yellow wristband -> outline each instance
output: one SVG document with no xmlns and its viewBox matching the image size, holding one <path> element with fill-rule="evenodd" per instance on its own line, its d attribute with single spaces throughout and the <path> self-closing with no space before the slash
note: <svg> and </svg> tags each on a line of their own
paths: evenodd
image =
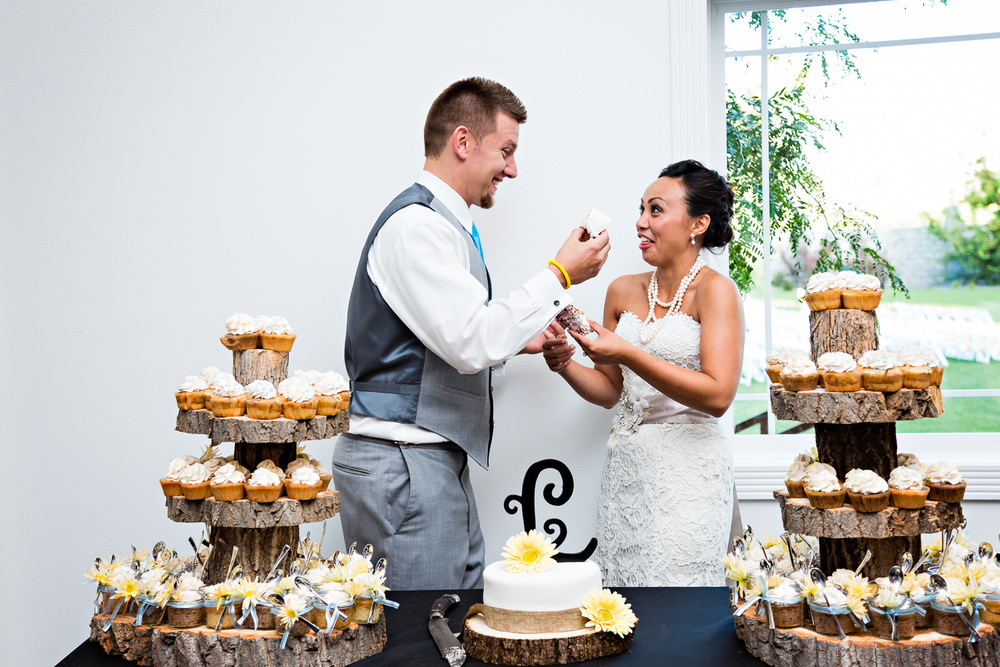
<svg viewBox="0 0 1000 667">
<path fill-rule="evenodd" d="M 557 261 L 553 259 L 554 260 L 549 260 L 548 264 L 556 266 L 562 274 L 566 282 L 565 289 L 569 289 L 571 285 L 571 281 L 569 276 L 567 272 L 563 266 Z"/>
</svg>

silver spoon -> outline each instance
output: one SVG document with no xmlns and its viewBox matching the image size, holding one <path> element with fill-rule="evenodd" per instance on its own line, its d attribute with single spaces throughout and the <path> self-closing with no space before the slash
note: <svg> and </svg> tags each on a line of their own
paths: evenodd
<svg viewBox="0 0 1000 667">
<path fill-rule="evenodd" d="M 156 543 L 151 550 L 152 561 L 158 561 L 160 556 L 166 548 L 165 542 L 161 540 Z"/>
<path fill-rule="evenodd" d="M 980 544 L 978 551 L 979 558 L 985 563 L 990 560 L 993 556 L 993 549 L 991 544 L 987 542 L 984 542 Z"/>
<path fill-rule="evenodd" d="M 904 580 L 904 571 L 898 566 L 893 566 L 890 570 L 888 576 L 890 583 L 893 587 L 894 593 L 898 593 L 901 586 Z"/>
<path fill-rule="evenodd" d="M 266 576 L 264 577 L 264 581 L 268 581 L 279 568 L 279 565 L 291 549 L 290 545 L 285 544 L 279 554 Z"/>
<path fill-rule="evenodd" d="M 867 549 L 866 553 L 861 562 L 855 571 L 855 575 L 859 575 L 862 569 L 870 560 L 872 556 L 872 551 Z"/>
<path fill-rule="evenodd" d="M 901 562 L 901 570 L 904 575 L 908 573 L 911 569 L 913 564 L 913 558 L 911 552 L 906 552 L 902 555 Z"/>
<path fill-rule="evenodd" d="M 792 547 L 791 537 L 789 533 L 786 532 L 781 535 L 781 538 L 785 544 L 787 549 L 790 563 L 793 570 L 797 569 L 796 556 Z"/>
<path fill-rule="evenodd" d="M 828 609 L 830 608 L 830 604 L 826 595 L 825 590 L 826 581 L 825 574 L 818 568 L 813 568 L 810 572 L 810 576 L 816 585 L 819 592 L 821 594 Z M 841 640 L 847 638 L 841 626 L 838 618 L 836 614 L 831 614 L 835 622 L 838 632 L 838 636 Z"/>
<path fill-rule="evenodd" d="M 953 608 L 957 606 L 947 593 L 947 584 L 944 578 L 939 574 L 936 573 L 931 575 L 931 586 L 934 591 L 939 594 L 943 594 Z M 970 643 L 975 641 L 980 636 L 978 632 L 971 622 L 963 613 L 959 612 L 958 615 L 965 623 L 970 630 L 972 634 L 969 639 Z"/>
</svg>

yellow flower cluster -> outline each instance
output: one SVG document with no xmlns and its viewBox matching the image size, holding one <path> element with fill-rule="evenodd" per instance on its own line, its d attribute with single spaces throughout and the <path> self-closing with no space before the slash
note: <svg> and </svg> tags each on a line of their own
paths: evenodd
<svg viewBox="0 0 1000 667">
<path fill-rule="evenodd" d="M 608 589 L 595 589 L 586 595 L 580 608 L 581 614 L 588 619 L 586 627 L 594 627 L 603 632 L 611 632 L 621 637 L 631 632 L 637 621 L 631 607 L 620 594 L 612 592 Z"/>
<path fill-rule="evenodd" d="M 535 530 L 527 532 L 522 532 L 508 539 L 503 550 L 503 556 L 506 561 L 506 571 L 516 574 L 544 572 L 552 569 L 555 565 L 554 556 L 559 552 L 549 538 Z"/>
</svg>

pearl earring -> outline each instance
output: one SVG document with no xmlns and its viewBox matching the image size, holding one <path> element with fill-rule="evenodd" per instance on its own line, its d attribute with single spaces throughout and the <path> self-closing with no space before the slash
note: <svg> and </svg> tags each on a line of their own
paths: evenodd
<svg viewBox="0 0 1000 667">
<path fill-rule="evenodd" d="M 690 243 L 692 246 L 695 245 L 695 235 L 693 232 L 690 237 Z"/>
</svg>

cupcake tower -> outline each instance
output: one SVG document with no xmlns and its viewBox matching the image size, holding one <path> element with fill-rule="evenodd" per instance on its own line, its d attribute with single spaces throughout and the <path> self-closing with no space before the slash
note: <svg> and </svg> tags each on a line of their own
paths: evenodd
<svg viewBox="0 0 1000 667">
<path fill-rule="evenodd" d="M 288 356 L 295 337 L 284 318 L 254 318 L 239 314 L 229 317 L 221 343 L 233 353 L 233 374 L 208 372 L 213 378 L 190 376 L 178 389 L 176 431 L 208 435 L 212 441 L 204 456 L 194 461 L 177 459 L 160 482 L 166 497 L 168 518 L 177 522 L 207 524 L 210 546 L 202 577 L 206 590 L 227 582 L 237 570 L 244 581 L 264 581 L 286 547 L 300 544 L 299 524 L 325 521 L 340 512 L 340 498 L 336 490 L 318 490 L 315 465 L 304 465 L 297 455 L 302 441 L 326 439 L 348 430 L 347 387 L 327 381 L 327 401 L 323 407 L 314 387 L 325 380 L 323 374 L 307 372 L 288 378 Z M 317 636 L 283 638 L 272 631 L 223 631 L 232 645 L 246 643 L 246 647 L 235 649 L 267 657 L 264 661 L 305 662 L 330 667 L 350 664 L 381 651 L 386 639 L 384 619 L 371 617 L 372 624 L 353 626 L 349 634 L 338 630 Z M 151 665 L 210 665 L 219 640 L 213 629 L 132 626 L 132 620 L 113 623 L 91 636 L 110 652 Z M 234 442 L 233 456 L 220 458 L 214 448 L 223 442 Z M 250 414 L 245 410 L 251 401 L 263 402 Z M 265 483 L 254 488 L 254 473 Z M 214 386 L 206 403 L 205 385 Z M 281 404 L 280 417 L 270 402 Z M 216 469 L 212 476 L 207 474 L 206 464 Z M 178 481 L 180 492 L 171 484 Z"/>
<path fill-rule="evenodd" d="M 783 524 L 787 532 L 816 537 L 819 549 L 819 567 L 824 573 L 856 569 L 870 549 L 873 558 L 859 572 L 871 580 L 886 576 L 893 565 L 899 564 L 904 553 L 921 554 L 921 535 L 959 528 L 964 520 L 957 495 L 936 496 L 940 500 L 924 500 L 918 509 L 905 509 L 917 502 L 906 494 L 894 496 L 886 483 L 899 465 L 895 421 L 937 417 L 944 411 L 939 384 L 933 384 L 933 374 L 922 374 L 906 387 L 897 382 L 856 386 L 868 363 L 878 371 L 902 365 L 880 352 L 875 313 L 881 293 L 872 277 L 825 274 L 810 280 L 806 301 L 810 308 L 811 352 L 769 358 L 771 404 L 777 418 L 815 424 L 817 462 L 810 475 L 791 475 L 799 486 L 807 479 L 813 479 L 812 490 L 799 494 L 792 484 L 774 494 L 781 507 Z M 813 658 L 796 658 L 769 639 L 754 619 L 739 617 L 736 629 L 752 653 L 773 664 L 825 664 L 823 651 L 811 648 Z M 931 649 L 918 649 L 900 664 L 932 664 Z M 848 660 L 829 664 L 855 664 L 846 652 L 832 652 L 825 658 Z M 811 649 L 789 643 L 787 649 L 802 653 Z M 919 362 L 922 358 L 912 354 L 906 362 Z M 973 661 L 955 664 L 981 664 Z"/>
</svg>

